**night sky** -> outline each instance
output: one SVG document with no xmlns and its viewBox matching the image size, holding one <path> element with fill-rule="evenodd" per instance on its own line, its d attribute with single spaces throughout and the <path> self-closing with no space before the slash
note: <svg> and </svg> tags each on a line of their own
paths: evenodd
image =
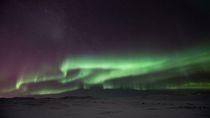
<svg viewBox="0 0 210 118">
<path fill-rule="evenodd" d="M 209 0 L 29 0 L 1 0 L 0 5 L 0 97 L 8 97 L 34 95 L 53 94 L 57 94 L 65 92 L 70 92 L 79 89 L 86 89 L 97 86 L 106 89 L 133 89 L 137 90 L 160 89 L 210 89 L 210 14 L 210 4 Z"/>
</svg>

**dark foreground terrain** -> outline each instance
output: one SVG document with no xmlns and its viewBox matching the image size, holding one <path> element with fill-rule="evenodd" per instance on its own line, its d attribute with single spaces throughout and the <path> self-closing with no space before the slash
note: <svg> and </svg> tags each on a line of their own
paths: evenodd
<svg viewBox="0 0 210 118">
<path fill-rule="evenodd" d="M 0 118 L 210 118 L 210 93 L 206 92 L 183 93 L 169 92 L 142 92 L 137 95 L 133 94 L 126 96 L 128 94 L 111 95 L 114 94 L 109 92 L 105 95 L 101 95 L 85 96 L 73 96 L 50 98 L 52 97 L 36 98 L 0 98 Z"/>
</svg>

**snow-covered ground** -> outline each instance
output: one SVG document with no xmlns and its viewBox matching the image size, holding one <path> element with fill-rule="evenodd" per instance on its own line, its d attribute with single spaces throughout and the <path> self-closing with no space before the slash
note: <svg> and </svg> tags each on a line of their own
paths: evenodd
<svg viewBox="0 0 210 118">
<path fill-rule="evenodd" d="M 210 118 L 210 106 L 209 95 L 195 94 L 197 95 L 182 95 L 160 94 L 148 94 L 144 95 L 125 97 L 92 97 L 88 96 L 86 97 L 72 97 L 50 98 L 24 98 L 2 99 L 0 101 L 0 118 Z"/>
</svg>

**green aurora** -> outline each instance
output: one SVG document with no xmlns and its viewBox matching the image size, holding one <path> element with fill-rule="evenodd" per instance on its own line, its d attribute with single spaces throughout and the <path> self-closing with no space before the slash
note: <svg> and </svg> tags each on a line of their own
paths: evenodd
<svg viewBox="0 0 210 118">
<path fill-rule="evenodd" d="M 15 92 L 21 95 L 34 95 L 57 94 L 72 91 L 83 88 L 83 89 L 87 89 L 95 86 L 99 86 L 105 89 L 132 89 L 139 90 L 176 89 L 187 89 L 210 90 L 210 78 L 207 76 L 196 76 L 200 74 L 203 75 L 209 75 L 210 69 L 210 53 L 208 49 L 201 49 L 197 50 L 185 51 L 178 53 L 176 53 L 165 55 L 136 56 L 124 57 L 122 55 L 118 56 L 79 56 L 72 58 L 68 58 L 63 61 L 58 68 L 60 70 L 59 74 L 46 74 L 46 72 L 23 73 L 17 79 L 15 87 L 3 91 L 10 92 Z"/>
</svg>

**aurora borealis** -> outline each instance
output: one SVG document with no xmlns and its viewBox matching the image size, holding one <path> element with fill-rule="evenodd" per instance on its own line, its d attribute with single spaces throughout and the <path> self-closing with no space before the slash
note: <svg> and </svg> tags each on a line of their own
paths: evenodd
<svg viewBox="0 0 210 118">
<path fill-rule="evenodd" d="M 105 89 L 122 89 L 149 90 L 155 90 L 159 89 L 163 90 L 174 89 L 183 89 L 210 90 L 210 81 L 206 78 L 199 79 L 199 81 L 192 78 L 192 75 L 202 73 L 209 73 L 210 59 L 210 53 L 208 49 L 195 50 L 185 51 L 175 54 L 166 55 L 158 56 L 157 55 L 144 57 L 140 56 L 126 57 L 120 56 L 116 57 L 100 56 L 89 56 L 87 57 L 83 56 L 72 58 L 68 58 L 63 61 L 58 68 L 60 71 L 55 74 L 47 74 L 48 69 L 44 72 L 24 73 L 18 77 L 13 89 L 7 90 L 7 92 L 17 91 L 20 94 L 31 95 L 56 94 L 73 91 L 81 88 L 86 89 L 96 86 L 100 86 Z M 49 83 L 57 85 L 57 88 L 53 88 Z M 44 86 L 47 82 L 49 86 Z M 39 89 L 34 87 L 39 86 Z"/>
<path fill-rule="evenodd" d="M 160 1 L 153 0 L 148 2 L 140 1 L 116 0 L 117 1 L 97 0 L 65 0 L 61 1 L 43 0 L 38 1 L 34 0 L 27 1 L 21 0 L 4 0 L 0 2 L 0 97 L 8 97 L 59 94 L 66 93 L 82 89 L 114 89 L 149 90 L 179 90 L 183 89 L 192 90 L 210 90 L 210 11 L 209 2 L 205 0 L 198 1 L 194 0 Z"/>
</svg>

